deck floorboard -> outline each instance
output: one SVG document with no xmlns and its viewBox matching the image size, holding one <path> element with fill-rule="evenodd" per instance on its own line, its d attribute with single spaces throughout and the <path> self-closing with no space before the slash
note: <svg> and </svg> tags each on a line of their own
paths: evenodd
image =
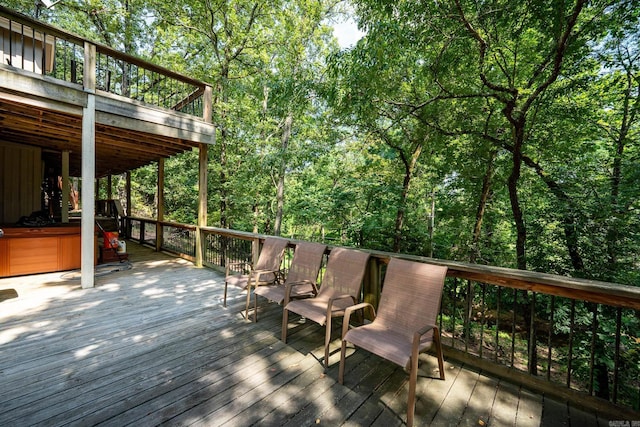
<svg viewBox="0 0 640 427">
<path fill-rule="evenodd" d="M 231 289 L 227 307 L 222 307 L 223 277 L 213 270 L 193 267 L 192 263 L 128 242 L 131 269 L 97 276 L 95 289 L 82 289 L 75 273 L 58 273 L 0 279 L 0 292 L 14 296 L 0 301 L 0 426 L 132 425 L 255 426 L 390 426 L 403 425 L 406 420 L 407 375 L 402 369 L 366 352 L 349 348 L 344 385 L 337 383 L 340 341 L 338 321 L 331 346 L 330 366 L 325 373 L 322 365 L 324 334 L 323 329 L 294 315 L 290 319 L 288 343 L 280 341 L 281 307 L 261 299 L 257 324 L 244 319 L 245 294 Z M 476 425 L 517 426 L 563 425 L 586 426 L 607 425 L 605 421 L 588 412 L 546 398 L 463 365 L 445 361 L 446 381 L 438 380 L 437 363 L 432 356 L 422 355 L 417 390 L 416 425 L 469 426 Z"/>
</svg>

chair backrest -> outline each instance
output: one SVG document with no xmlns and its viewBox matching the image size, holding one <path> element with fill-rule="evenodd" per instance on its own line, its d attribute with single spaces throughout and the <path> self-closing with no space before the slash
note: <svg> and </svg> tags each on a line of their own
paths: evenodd
<svg viewBox="0 0 640 427">
<path fill-rule="evenodd" d="M 330 253 L 325 271 L 317 298 L 327 300 L 335 295 L 349 295 L 357 299 L 359 293 L 361 288 L 362 282 L 370 254 L 365 252 L 352 249 L 342 248 L 333 248 Z"/>
<path fill-rule="evenodd" d="M 386 327 L 400 333 L 404 333 L 410 336 L 416 327 L 435 324 L 439 310 L 444 282 L 447 271 L 447 267 L 391 258 L 387 268 L 376 318 L 374 322 L 381 322 Z"/>
<path fill-rule="evenodd" d="M 302 242 L 297 244 L 295 250 L 291 265 L 284 283 L 291 283 L 304 281 L 308 280 L 314 282 L 316 281 L 325 251 L 327 246 L 323 244 L 310 242 Z"/>
<path fill-rule="evenodd" d="M 265 238 L 265 240 L 259 255 L 258 261 L 254 267 L 255 270 L 262 270 L 275 271 L 279 270 L 284 252 L 289 242 L 284 239 L 272 237 Z"/>
</svg>

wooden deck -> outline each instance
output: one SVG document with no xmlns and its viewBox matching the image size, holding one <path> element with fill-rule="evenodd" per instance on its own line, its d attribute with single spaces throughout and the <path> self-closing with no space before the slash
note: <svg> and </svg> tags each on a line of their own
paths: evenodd
<svg viewBox="0 0 640 427">
<path fill-rule="evenodd" d="M 399 368 L 359 349 L 348 356 L 344 387 L 337 383 L 339 339 L 335 339 L 329 372 L 323 373 L 321 361 L 324 332 L 318 326 L 298 321 L 286 346 L 280 341 L 281 307 L 263 303 L 258 324 L 243 320 L 244 295 L 232 290 L 229 308 L 222 308 L 223 277 L 210 269 L 198 269 L 188 262 L 127 243 L 133 268 L 98 276 L 96 289 L 82 290 L 74 275 L 57 273 L 0 280 L 0 426 L 57 425 L 159 425 L 299 426 L 306 425 L 391 426 L 404 424 L 407 387 L 406 374 Z M 422 358 L 423 376 L 418 380 L 417 425 L 448 426 L 607 426 L 607 421 L 458 364 L 446 363 L 446 381 L 434 379 L 437 362 L 426 354 Z"/>
</svg>

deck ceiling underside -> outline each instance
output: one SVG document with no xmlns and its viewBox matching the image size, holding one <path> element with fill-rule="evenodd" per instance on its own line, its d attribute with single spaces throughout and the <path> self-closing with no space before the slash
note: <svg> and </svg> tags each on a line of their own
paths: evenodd
<svg viewBox="0 0 640 427">
<path fill-rule="evenodd" d="M 65 150 L 69 150 L 70 176 L 81 177 L 82 127 L 82 118 L 76 115 L 49 110 L 19 103 L 0 98 L 0 140 L 40 147 L 50 155 L 57 155 Z M 196 142 L 137 131 L 128 130 L 97 123 L 96 128 L 96 177 L 120 174 L 191 149 L 198 146 Z"/>
</svg>

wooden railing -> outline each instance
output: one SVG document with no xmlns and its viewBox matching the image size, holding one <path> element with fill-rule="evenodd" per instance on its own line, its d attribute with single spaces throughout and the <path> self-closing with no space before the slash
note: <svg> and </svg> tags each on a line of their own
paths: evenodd
<svg viewBox="0 0 640 427">
<path fill-rule="evenodd" d="M 475 366 L 485 371 L 525 385 L 541 392 L 619 417 L 640 419 L 640 288 L 533 272 L 486 266 L 407 255 L 370 251 L 372 255 L 361 298 L 376 304 L 379 298 L 385 267 L 391 256 L 448 266 L 448 276 L 443 293 L 439 320 L 446 356 Z M 206 227 L 201 229 L 204 246 L 204 266 L 223 269 L 226 260 L 251 260 L 258 245 L 266 236 L 224 229 Z M 161 248 L 189 259 L 195 254 L 195 226 L 172 223 L 162 223 L 164 231 Z M 155 235 L 146 230 L 156 230 L 156 222 L 148 219 L 127 218 L 131 239 L 155 248 Z"/>
<path fill-rule="evenodd" d="M 92 42 L 38 21 L 4 7 L 0 6 L 0 57 L 2 64 L 82 86 L 84 73 L 85 44 L 94 45 L 96 49 L 96 89 L 102 91 L 140 101 L 149 104 L 202 117 L 203 111 L 202 96 L 205 89 L 204 83 L 115 50 L 109 47 Z"/>
</svg>

